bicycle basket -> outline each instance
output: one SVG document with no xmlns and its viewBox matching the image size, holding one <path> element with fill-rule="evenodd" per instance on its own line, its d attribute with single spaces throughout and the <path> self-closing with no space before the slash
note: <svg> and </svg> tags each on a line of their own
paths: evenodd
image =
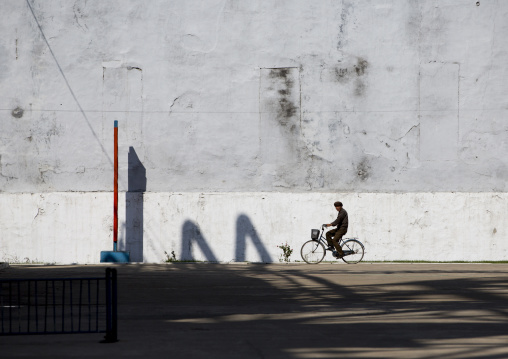
<svg viewBox="0 0 508 359">
<path fill-rule="evenodd" d="M 320 230 L 318 229 L 312 229 L 311 232 L 311 239 L 316 240 L 319 238 Z"/>
</svg>

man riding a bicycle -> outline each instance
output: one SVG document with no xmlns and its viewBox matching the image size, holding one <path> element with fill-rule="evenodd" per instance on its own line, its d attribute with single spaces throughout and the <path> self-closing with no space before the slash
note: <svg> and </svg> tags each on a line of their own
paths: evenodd
<svg viewBox="0 0 508 359">
<path fill-rule="evenodd" d="M 351 238 L 342 238 L 347 233 L 348 225 L 348 215 L 341 202 L 335 202 L 334 205 L 337 211 L 339 212 L 336 220 L 329 224 L 323 224 L 320 229 L 311 229 L 311 239 L 305 242 L 302 246 L 300 251 L 302 259 L 309 264 L 318 264 L 323 260 L 328 250 L 332 251 L 333 256 L 338 259 L 342 259 L 345 263 L 352 264 L 358 263 L 363 259 L 365 251 L 363 244 L 359 241 L 357 237 Z M 336 228 L 326 232 L 326 228 L 332 226 L 336 226 Z M 325 248 L 327 244 L 329 248 Z"/>
<path fill-rule="evenodd" d="M 335 226 L 337 227 L 331 230 L 326 233 L 326 239 L 328 243 L 328 249 L 332 250 L 334 247 L 336 251 L 335 257 L 340 258 L 344 257 L 344 253 L 339 243 L 342 237 L 347 233 L 348 225 L 348 215 L 347 211 L 343 208 L 343 204 L 339 201 L 334 203 L 335 209 L 339 212 L 336 220 L 329 224 L 326 224 L 326 227 Z"/>
<path fill-rule="evenodd" d="M 348 215 L 341 202 L 335 202 L 334 205 L 338 213 L 337 219 L 329 224 L 323 224 L 320 229 L 311 229 L 311 239 L 305 242 L 302 246 L 300 251 L 302 259 L 309 264 L 318 264 L 323 260 L 328 250 L 332 251 L 334 257 L 343 261 L 349 264 L 354 264 L 358 263 L 363 259 L 365 251 L 363 244 L 359 241 L 357 237 L 351 238 L 342 238 L 347 233 L 348 225 Z M 336 226 L 336 228 L 326 232 L 326 228 L 332 226 Z M 329 248 L 325 248 L 327 244 Z"/>
</svg>

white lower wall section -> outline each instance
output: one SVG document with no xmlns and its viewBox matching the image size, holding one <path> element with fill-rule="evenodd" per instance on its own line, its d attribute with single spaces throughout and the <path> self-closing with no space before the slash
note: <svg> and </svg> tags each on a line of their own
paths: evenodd
<svg viewBox="0 0 508 359">
<path fill-rule="evenodd" d="M 310 238 L 310 230 L 333 220 L 337 215 L 332 203 L 337 200 L 342 201 L 349 214 L 350 225 L 347 237 L 356 236 L 366 247 L 365 261 L 399 260 L 474 261 L 490 260 L 495 261 L 508 259 L 507 229 L 505 216 L 508 211 L 508 193 L 315 193 L 121 193 L 119 201 L 119 250 L 130 250 L 132 261 L 161 263 L 173 250 L 177 259 L 229 262 L 239 261 L 262 262 L 278 262 L 282 251 L 276 246 L 287 242 L 294 250 L 291 261 L 301 260 L 299 252 L 301 244 Z M 113 193 L 63 192 L 31 194 L 0 194 L 0 261 L 16 262 L 71 263 L 99 263 L 101 250 L 112 250 Z"/>
</svg>

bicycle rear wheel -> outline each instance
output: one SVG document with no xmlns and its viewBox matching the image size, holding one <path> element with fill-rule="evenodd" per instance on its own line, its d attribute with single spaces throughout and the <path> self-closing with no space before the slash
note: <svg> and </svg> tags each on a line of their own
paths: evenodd
<svg viewBox="0 0 508 359">
<path fill-rule="evenodd" d="M 355 264 L 359 262 L 363 259 L 364 253 L 364 247 L 362 243 L 354 239 L 349 239 L 351 240 L 346 240 L 342 246 L 342 249 L 345 255 L 342 258 L 343 261 L 349 264 Z"/>
<path fill-rule="evenodd" d="M 322 243 L 314 240 L 309 240 L 302 245 L 301 250 L 301 254 L 302 258 L 306 263 L 311 264 L 316 264 L 320 263 L 323 259 L 325 255 L 325 248 Z"/>
</svg>

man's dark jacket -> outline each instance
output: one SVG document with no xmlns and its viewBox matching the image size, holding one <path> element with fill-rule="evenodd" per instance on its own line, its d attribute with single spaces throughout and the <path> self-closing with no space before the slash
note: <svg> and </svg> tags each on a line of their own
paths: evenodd
<svg viewBox="0 0 508 359">
<path fill-rule="evenodd" d="M 341 209 L 338 213 L 337 219 L 333 222 L 330 224 L 333 226 L 337 226 L 337 229 L 342 229 L 347 231 L 348 225 L 348 216 L 347 211 L 343 208 L 341 208 Z"/>
</svg>

